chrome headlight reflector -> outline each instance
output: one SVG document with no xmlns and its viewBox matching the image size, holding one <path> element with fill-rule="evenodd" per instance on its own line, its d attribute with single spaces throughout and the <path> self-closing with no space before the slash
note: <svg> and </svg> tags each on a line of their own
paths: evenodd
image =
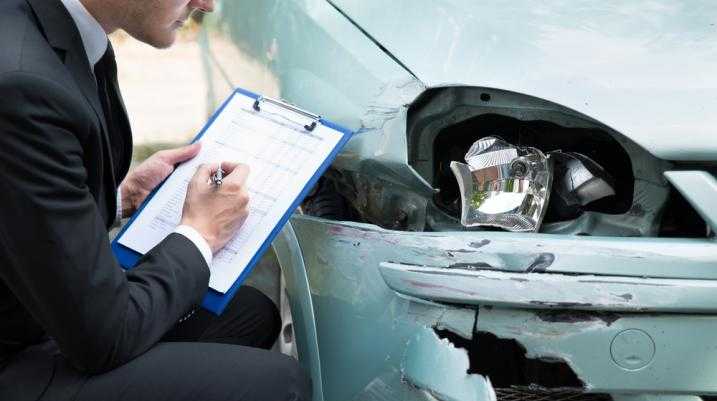
<svg viewBox="0 0 717 401">
<path fill-rule="evenodd" d="M 465 155 L 466 164 L 453 161 L 450 166 L 458 182 L 461 196 L 461 223 L 466 227 L 481 226 L 491 226 L 517 232 L 535 232 L 539 230 L 547 208 L 552 180 L 552 161 L 538 149 L 530 147 L 519 147 L 512 145 L 497 137 L 487 137 L 476 141 Z"/>
</svg>

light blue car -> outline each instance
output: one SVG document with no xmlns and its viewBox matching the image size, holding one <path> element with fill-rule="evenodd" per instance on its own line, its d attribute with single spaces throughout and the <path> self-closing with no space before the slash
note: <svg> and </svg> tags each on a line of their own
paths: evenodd
<svg viewBox="0 0 717 401">
<path fill-rule="evenodd" d="M 283 348 L 296 354 L 313 379 L 315 401 L 424 401 L 553 400 L 692 401 L 717 399 L 717 97 L 717 1 L 543 1 L 481 2 L 474 0 L 224 0 L 215 16 L 207 16 L 201 38 L 211 101 L 220 102 L 235 85 L 282 98 L 356 131 L 318 187 L 272 245 L 283 276 L 285 326 Z M 468 193 L 449 166 L 454 162 L 464 163 L 470 147 L 485 138 L 500 138 L 511 146 L 529 148 L 546 155 L 558 151 L 585 156 L 598 167 L 612 192 L 597 201 L 572 205 L 546 187 L 536 230 L 507 230 L 488 225 L 467 225 L 462 217 Z M 252 58 L 258 73 L 249 74 L 234 64 L 239 53 Z M 553 171 L 553 191 L 566 180 L 574 184 L 577 176 Z M 485 205 L 479 192 L 472 205 Z"/>
</svg>

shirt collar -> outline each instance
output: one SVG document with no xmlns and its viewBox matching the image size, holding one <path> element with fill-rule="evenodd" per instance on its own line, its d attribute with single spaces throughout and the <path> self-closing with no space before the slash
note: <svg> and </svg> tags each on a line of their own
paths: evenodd
<svg viewBox="0 0 717 401">
<path fill-rule="evenodd" d="M 79 0 L 61 0 L 67 10 L 74 21 L 79 31 L 90 66 L 94 69 L 94 66 L 104 54 L 108 46 L 109 41 L 106 33 L 98 22 L 87 10 Z"/>
</svg>

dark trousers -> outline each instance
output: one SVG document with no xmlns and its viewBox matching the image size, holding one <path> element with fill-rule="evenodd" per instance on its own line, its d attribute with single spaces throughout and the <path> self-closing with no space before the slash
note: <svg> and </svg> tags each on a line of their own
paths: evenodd
<svg viewBox="0 0 717 401">
<path fill-rule="evenodd" d="M 267 297 L 251 287 L 242 287 L 224 313 L 218 317 L 199 309 L 169 332 L 161 342 L 144 354 L 115 370 L 97 376 L 87 376 L 76 371 L 59 355 L 55 354 L 55 372 L 51 383 L 40 399 L 44 401 L 68 400 L 77 401 L 221 401 L 306 400 L 311 399 L 311 386 L 308 377 L 295 360 L 277 352 L 268 351 L 277 337 L 280 327 L 280 319 L 275 306 Z"/>
</svg>

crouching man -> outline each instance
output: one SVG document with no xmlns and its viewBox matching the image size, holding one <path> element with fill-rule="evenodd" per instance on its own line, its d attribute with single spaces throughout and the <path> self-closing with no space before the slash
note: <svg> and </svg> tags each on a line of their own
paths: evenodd
<svg viewBox="0 0 717 401">
<path fill-rule="evenodd" d="M 200 166 L 188 188 L 180 227 L 142 258 L 136 269 L 124 274 L 111 253 L 107 231 L 117 218 L 133 213 L 150 192 L 171 173 L 175 164 L 196 156 L 199 144 L 157 153 L 128 174 L 132 147 L 130 128 L 118 86 L 114 53 L 106 35 L 120 28 L 147 44 L 160 48 L 172 45 L 177 31 L 194 10 L 212 11 L 214 0 L 2 0 L 0 8 L 0 400 L 88 400 L 173 400 L 305 400 L 310 398 L 310 381 L 293 359 L 268 351 L 280 330 L 280 320 L 274 304 L 257 290 L 242 288 L 220 318 L 196 308 L 207 289 L 212 256 L 238 231 L 247 214 L 246 166 L 228 163 L 221 166 L 228 174 L 220 188 L 206 184 L 219 165 Z"/>
</svg>

